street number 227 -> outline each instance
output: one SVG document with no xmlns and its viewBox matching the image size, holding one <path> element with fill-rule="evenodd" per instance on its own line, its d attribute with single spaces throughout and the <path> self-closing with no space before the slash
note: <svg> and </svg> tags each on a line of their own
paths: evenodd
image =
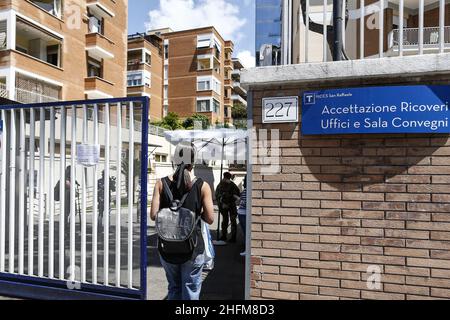
<svg viewBox="0 0 450 320">
<path fill-rule="evenodd" d="M 266 118 L 279 118 L 288 117 L 292 106 L 294 102 L 282 102 L 272 103 L 268 102 L 267 104 L 266 102 Z"/>
</svg>

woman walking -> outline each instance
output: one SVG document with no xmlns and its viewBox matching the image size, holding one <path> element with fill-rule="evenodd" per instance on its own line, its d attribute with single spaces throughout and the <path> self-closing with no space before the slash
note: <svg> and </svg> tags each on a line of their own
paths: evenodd
<svg viewBox="0 0 450 320">
<path fill-rule="evenodd" d="M 201 289 L 205 246 L 201 231 L 200 218 L 208 224 L 212 224 L 214 220 L 214 213 L 212 196 L 210 186 L 200 178 L 195 178 L 192 172 L 196 159 L 196 150 L 194 144 L 182 142 L 176 148 L 173 160 L 176 170 L 174 174 L 162 179 L 156 183 L 151 208 L 151 219 L 155 221 L 162 210 L 173 210 L 186 209 L 195 214 L 195 226 L 189 243 L 194 247 L 190 252 L 184 247 L 177 251 L 176 246 L 170 243 L 166 243 L 161 238 L 157 241 L 161 261 L 169 284 L 168 289 L 168 300 L 199 300 Z"/>
</svg>

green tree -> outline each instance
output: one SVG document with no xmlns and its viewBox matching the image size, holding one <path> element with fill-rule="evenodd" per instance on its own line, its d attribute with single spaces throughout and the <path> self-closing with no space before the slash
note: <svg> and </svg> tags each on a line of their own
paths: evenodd
<svg viewBox="0 0 450 320">
<path fill-rule="evenodd" d="M 198 114 L 194 114 L 194 115 L 186 119 L 185 120 L 182 125 L 185 129 L 190 130 L 194 129 L 196 121 L 197 122 L 201 122 L 202 126 L 202 129 L 206 129 L 210 126 L 210 122 L 209 118 L 204 115 Z"/>
<path fill-rule="evenodd" d="M 152 123 L 157 126 L 159 126 L 169 130 L 173 130 L 182 129 L 182 124 L 178 115 L 179 114 L 177 114 L 173 112 L 169 112 L 167 116 L 162 119 L 164 120 L 157 122 Z"/>
<path fill-rule="evenodd" d="M 232 115 L 233 119 L 247 119 L 247 107 L 241 103 L 239 102 L 237 103 L 235 103 L 232 109 Z"/>
<path fill-rule="evenodd" d="M 239 129 L 245 129 L 247 126 L 247 107 L 241 103 L 237 102 L 239 103 L 235 103 L 232 109 L 232 114 L 234 126 Z"/>
</svg>

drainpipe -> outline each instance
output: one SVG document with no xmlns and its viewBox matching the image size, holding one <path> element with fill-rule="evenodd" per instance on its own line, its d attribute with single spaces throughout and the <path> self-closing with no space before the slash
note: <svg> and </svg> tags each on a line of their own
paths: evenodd
<svg viewBox="0 0 450 320">
<path fill-rule="evenodd" d="M 334 61 L 339 61 L 343 60 L 343 27 L 342 29 L 343 23 L 342 8 L 343 4 L 343 0 L 333 0 L 333 27 L 334 27 L 333 58 Z"/>
</svg>

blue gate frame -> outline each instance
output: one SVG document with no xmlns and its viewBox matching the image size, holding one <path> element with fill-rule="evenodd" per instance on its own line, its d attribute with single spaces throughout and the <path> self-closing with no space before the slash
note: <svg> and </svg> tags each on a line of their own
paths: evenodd
<svg viewBox="0 0 450 320">
<path fill-rule="evenodd" d="M 140 289 L 131 289 L 109 286 L 80 283 L 80 289 L 67 289 L 67 281 L 29 276 L 7 273 L 0 273 L 0 295 L 17 298 L 49 300 L 146 300 L 147 296 L 147 208 L 148 191 L 147 188 L 148 179 L 147 175 L 148 167 L 149 97 L 128 97 L 123 98 L 65 101 L 45 103 L 4 105 L 0 105 L 0 110 L 14 110 L 39 108 L 64 107 L 81 105 L 112 104 L 131 102 L 138 102 L 142 104 L 142 139 L 140 183 L 141 188 L 140 205 Z"/>
</svg>

